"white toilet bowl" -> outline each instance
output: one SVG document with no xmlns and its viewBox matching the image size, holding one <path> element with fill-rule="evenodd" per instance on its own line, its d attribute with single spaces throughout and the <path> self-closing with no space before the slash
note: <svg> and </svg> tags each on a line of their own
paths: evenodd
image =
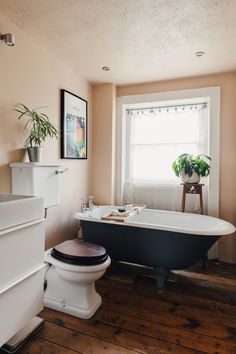
<svg viewBox="0 0 236 354">
<path fill-rule="evenodd" d="M 45 306 L 50 308 L 70 314 L 80 318 L 86 319 L 91 318 L 100 306 L 102 302 L 101 297 L 96 291 L 94 282 L 102 277 L 111 262 L 110 258 L 103 247 L 96 245 L 90 244 L 76 240 L 71 240 L 64 242 L 45 252 L 45 262 L 51 265 L 46 274 L 47 287 L 44 298 L 44 302 Z M 84 247 L 86 247 L 86 254 L 84 254 Z M 97 254 L 99 248 L 100 255 Z M 62 249 L 67 251 L 61 252 Z"/>
</svg>

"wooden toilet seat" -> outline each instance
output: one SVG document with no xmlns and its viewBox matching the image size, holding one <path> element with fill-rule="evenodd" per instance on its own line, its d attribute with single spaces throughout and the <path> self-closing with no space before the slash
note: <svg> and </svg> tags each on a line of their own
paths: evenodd
<svg viewBox="0 0 236 354">
<path fill-rule="evenodd" d="M 102 263 L 108 258 L 105 248 L 99 245 L 85 242 L 75 239 L 71 240 L 65 241 L 57 245 L 52 249 L 51 253 L 52 257 L 53 257 L 65 263 L 77 265 L 94 265 Z"/>
</svg>

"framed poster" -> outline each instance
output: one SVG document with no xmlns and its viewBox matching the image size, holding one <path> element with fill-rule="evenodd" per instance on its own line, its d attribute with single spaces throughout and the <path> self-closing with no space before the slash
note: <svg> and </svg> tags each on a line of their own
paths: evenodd
<svg viewBox="0 0 236 354">
<path fill-rule="evenodd" d="M 61 158 L 68 159 L 87 159 L 87 101 L 76 95 L 68 91 L 62 89 L 61 92 Z"/>
</svg>

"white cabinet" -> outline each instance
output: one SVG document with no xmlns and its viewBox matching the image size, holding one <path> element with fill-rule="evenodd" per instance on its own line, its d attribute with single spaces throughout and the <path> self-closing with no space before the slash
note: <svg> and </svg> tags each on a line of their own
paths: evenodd
<svg viewBox="0 0 236 354">
<path fill-rule="evenodd" d="M 45 270 L 44 259 L 44 249 L 45 235 L 43 213 L 43 202 L 42 198 L 34 197 L 22 197 L 11 195 L 0 195 L 0 300 L 0 347 L 13 336 L 43 309 L 43 282 Z"/>
<path fill-rule="evenodd" d="M 33 319 L 43 308 L 43 285 L 45 269 L 44 271 L 44 265 L 32 273 L 30 273 L 23 279 L 21 279 L 2 291 L 0 294 L 0 346 L 4 344 Z"/>
<path fill-rule="evenodd" d="M 29 222 L 33 220 L 42 219 L 44 215 L 43 202 L 42 198 L 34 198 L 27 196 L 8 194 L 0 194 L 0 231 L 9 228 L 22 224 Z"/>
</svg>

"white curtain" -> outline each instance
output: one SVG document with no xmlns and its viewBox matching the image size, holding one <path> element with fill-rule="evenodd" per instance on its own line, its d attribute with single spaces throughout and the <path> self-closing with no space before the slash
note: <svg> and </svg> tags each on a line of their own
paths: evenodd
<svg viewBox="0 0 236 354">
<path fill-rule="evenodd" d="M 193 154 L 208 154 L 208 144 L 209 128 L 208 109 L 206 104 L 192 104 L 194 105 L 165 107 L 136 109 L 127 109 L 126 114 L 125 159 L 124 168 L 123 193 L 122 198 L 123 202 L 142 203 L 149 208 L 177 211 L 181 209 L 182 188 L 180 180 L 174 175 L 171 166 L 173 161 L 182 153 L 187 152 Z M 186 206 L 186 211 L 191 212 L 197 212 L 199 207 L 198 195 L 187 195 Z M 208 189 L 207 178 L 201 181 L 206 185 L 203 187 L 204 209 L 207 213 L 207 201 Z"/>
</svg>

